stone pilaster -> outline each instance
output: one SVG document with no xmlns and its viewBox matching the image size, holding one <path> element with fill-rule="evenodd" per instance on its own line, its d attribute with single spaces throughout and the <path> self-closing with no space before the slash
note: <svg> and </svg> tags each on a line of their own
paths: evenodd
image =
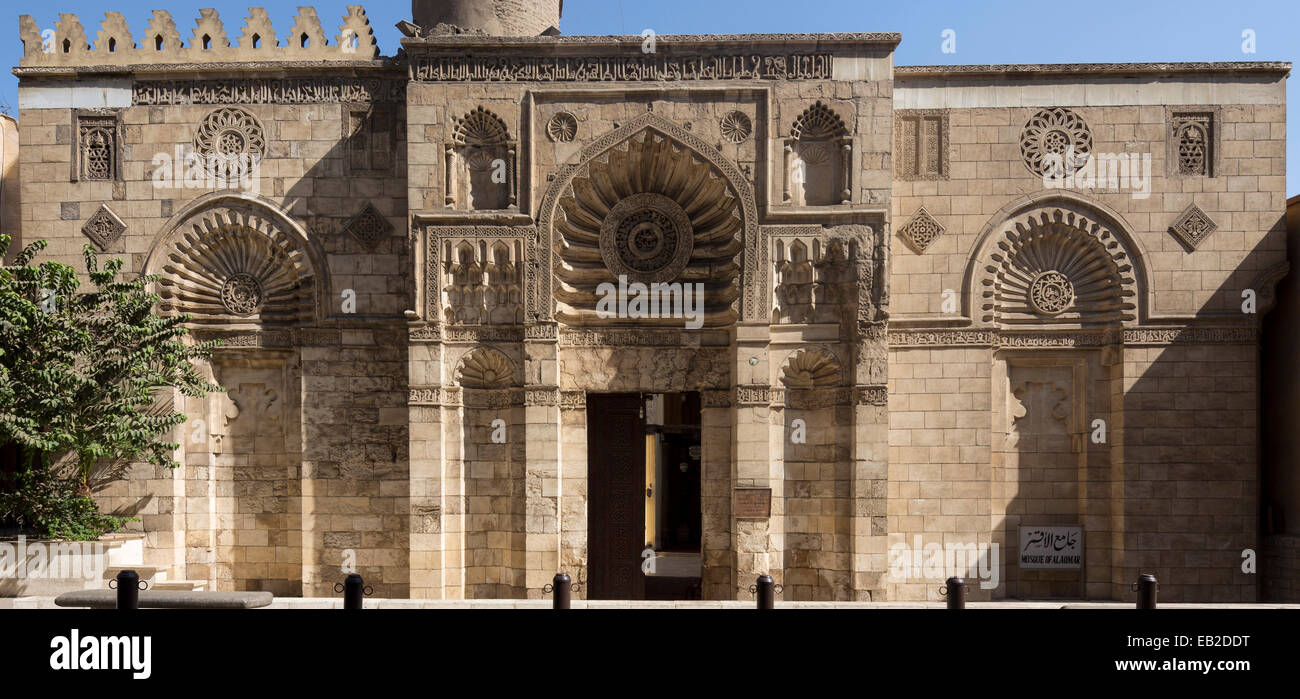
<svg viewBox="0 0 1300 699">
<path fill-rule="evenodd" d="M 740 323 L 735 328 L 735 367 L 736 385 L 734 399 L 731 535 L 735 554 L 735 591 L 737 599 L 752 599 L 748 589 L 759 575 L 770 574 L 779 584 L 783 575 L 783 482 L 782 463 L 779 457 L 782 427 L 772 421 L 769 352 L 770 328 L 765 324 Z M 735 506 L 736 491 L 741 488 L 766 488 L 771 490 L 771 510 L 768 518 L 738 517 Z"/>
<path fill-rule="evenodd" d="M 561 471 L 560 451 L 561 435 L 558 347 L 558 333 L 554 324 L 540 324 L 527 327 L 525 344 L 524 411 L 525 469 L 525 585 L 528 598 L 539 598 L 543 596 L 542 588 L 551 581 L 560 566 L 560 495 Z"/>
</svg>

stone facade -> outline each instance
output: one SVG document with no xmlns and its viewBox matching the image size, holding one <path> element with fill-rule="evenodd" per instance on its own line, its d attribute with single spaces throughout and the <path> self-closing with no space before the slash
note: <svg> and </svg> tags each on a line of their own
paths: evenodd
<svg viewBox="0 0 1300 699">
<path fill-rule="evenodd" d="M 409 26 L 400 59 L 379 58 L 363 11 L 353 6 L 329 42 L 311 8 L 303 9 L 283 46 L 256 9 L 236 41 L 207 10 L 186 44 L 164 12 L 138 43 L 112 13 L 92 46 L 77 18 L 64 14 L 48 46 L 29 17 L 20 24 L 27 49 L 19 73 L 23 237 L 51 239 L 50 254 L 75 265 L 87 239 L 158 281 L 162 311 L 191 313 L 196 338 L 226 338 L 209 370 L 228 392 L 186 402 L 180 471 L 139 467 L 99 496 L 107 508 L 140 513 L 151 562 L 219 588 L 324 596 L 351 565 L 384 597 L 538 598 L 557 570 L 587 581 L 590 539 L 609 523 L 595 520 L 589 467 L 609 446 L 586 408 L 596 394 L 698 394 L 698 594 L 707 599 L 746 599 L 756 575 L 772 574 L 789 600 L 938 600 L 941 577 L 891 573 L 898 546 L 1001 546 L 998 585 L 972 596 L 1125 599 L 1138 570 L 1161 576 L 1163 600 L 1253 601 L 1255 580 L 1239 572 L 1240 551 L 1257 545 L 1257 328 L 1286 264 L 1283 221 L 1284 64 L 893 67 L 897 34 L 658 36 L 648 52 L 642 38 L 539 36 L 552 12 L 543 2 L 495 36 Z M 620 277 L 642 284 L 699 283 L 698 325 L 677 317 L 607 318 L 597 298 Z M 1017 526 L 1083 526 L 1083 570 L 1019 571 Z M 1090 162 L 1118 184 L 1043 178 Z M 1258 312 L 1242 314 L 1243 289 L 1258 290 Z M 1117 86 L 1116 77 L 1146 80 L 1141 92 Z"/>
</svg>

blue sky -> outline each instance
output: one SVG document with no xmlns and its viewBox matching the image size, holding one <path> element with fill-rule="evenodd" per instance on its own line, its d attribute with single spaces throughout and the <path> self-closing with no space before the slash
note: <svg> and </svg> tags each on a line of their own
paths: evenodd
<svg viewBox="0 0 1300 699">
<path fill-rule="evenodd" d="M 1280 60 L 1295 62 L 1300 53 L 1300 3 L 1295 0 L 1149 2 L 1145 0 L 1091 0 L 1084 2 L 961 0 L 950 2 L 847 0 L 565 0 L 564 34 L 638 34 L 648 28 L 660 34 L 867 31 L 901 32 L 904 38 L 896 53 L 897 64 Z M 168 8 L 187 42 L 200 7 L 216 7 L 230 36 L 238 36 L 251 3 L 205 0 L 201 2 L 110 0 L 109 4 L 79 0 L 54 0 L 38 10 L 28 9 L 42 29 L 52 28 L 59 12 L 77 13 L 92 39 L 106 9 L 122 12 L 138 36 L 155 8 Z M 280 34 L 290 27 L 298 5 L 314 4 L 329 35 L 334 34 L 350 0 L 335 3 L 292 0 L 255 3 L 267 8 Z M 385 55 L 394 54 L 400 37 L 393 24 L 410 16 L 409 2 L 363 2 Z M 1288 194 L 1300 194 L 1300 129 L 1296 129 L 1298 108 L 1288 112 Z M 9 11 L 10 41 L 0 42 L 0 60 L 11 67 L 19 61 L 18 9 Z M 0 104 L 15 113 L 17 79 L 5 72 L 0 85 Z M 941 33 L 948 28 L 956 33 L 956 54 L 941 53 Z M 1293 74 L 1288 86 L 1288 102 L 1300 102 L 1300 80 Z M 1242 32 L 1254 30 L 1256 53 L 1242 52 Z"/>
</svg>

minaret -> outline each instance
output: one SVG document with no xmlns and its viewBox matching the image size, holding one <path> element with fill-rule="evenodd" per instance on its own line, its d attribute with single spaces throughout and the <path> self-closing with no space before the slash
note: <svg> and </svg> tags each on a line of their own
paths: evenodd
<svg viewBox="0 0 1300 699">
<path fill-rule="evenodd" d="M 563 0 L 412 0 L 413 22 L 422 28 L 425 34 L 472 33 L 502 36 L 533 36 L 558 33 Z"/>
</svg>

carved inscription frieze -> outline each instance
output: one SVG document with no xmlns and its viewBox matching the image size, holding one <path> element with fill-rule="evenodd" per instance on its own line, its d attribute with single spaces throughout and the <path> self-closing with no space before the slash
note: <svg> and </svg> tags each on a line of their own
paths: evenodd
<svg viewBox="0 0 1300 699">
<path fill-rule="evenodd" d="M 747 54 L 696 56 L 658 54 L 588 57 L 470 56 L 417 56 L 411 63 L 412 80 L 424 82 L 462 81 L 588 82 L 615 81 L 680 81 L 748 79 L 784 80 L 826 80 L 832 77 L 833 58 L 828 52 L 779 56 Z"/>
</svg>

